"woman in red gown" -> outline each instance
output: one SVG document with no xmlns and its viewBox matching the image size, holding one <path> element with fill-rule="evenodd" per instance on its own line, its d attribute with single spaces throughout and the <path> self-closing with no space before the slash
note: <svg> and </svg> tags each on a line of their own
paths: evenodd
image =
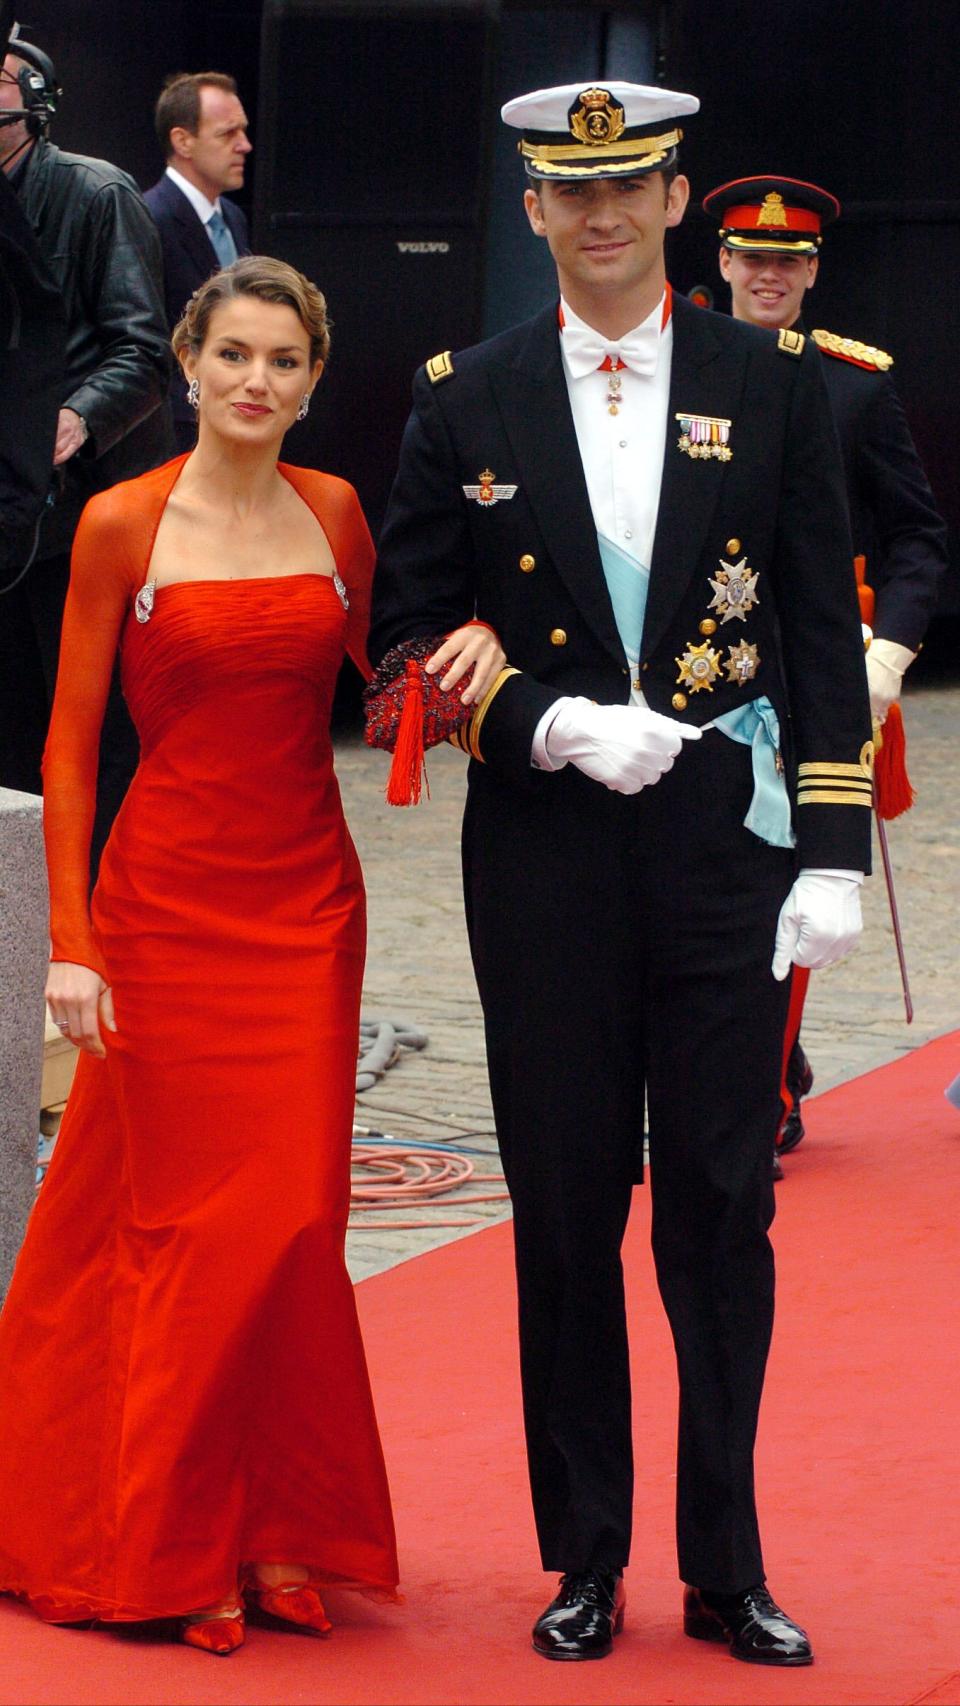
<svg viewBox="0 0 960 1706">
<path fill-rule="evenodd" d="M 345 648 L 363 670 L 373 549 L 354 489 L 338 478 L 276 463 L 282 438 L 318 381 L 328 346 L 324 298 L 285 263 L 251 256 L 212 278 L 195 296 L 174 340 L 199 406 L 197 451 L 93 498 L 78 528 L 45 773 L 45 824 L 51 896 L 52 960 L 47 995 L 53 1017 L 84 1053 L 0 1323 L 0 1590 L 21 1594 L 48 1621 L 178 1619 L 185 1641 L 224 1654 L 242 1644 L 244 1605 L 322 1633 L 330 1628 L 317 1590 L 331 1582 L 394 1597 L 398 1574 L 388 1490 L 344 1249 L 365 919 L 361 871 L 342 813 L 328 729 L 332 695 Z M 87 876 L 100 722 L 118 645 L 125 691 L 143 753 L 88 905 Z M 468 699 L 481 694 L 503 657 L 488 630 L 468 627 L 447 642 L 449 685 L 475 663 Z"/>
</svg>

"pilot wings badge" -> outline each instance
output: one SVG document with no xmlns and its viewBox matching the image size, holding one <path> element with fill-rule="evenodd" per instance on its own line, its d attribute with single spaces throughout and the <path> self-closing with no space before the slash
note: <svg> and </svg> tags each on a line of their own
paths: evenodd
<svg viewBox="0 0 960 1706">
<path fill-rule="evenodd" d="M 516 484 L 495 484 L 496 476 L 492 470 L 484 469 L 478 476 L 478 485 L 463 485 L 462 490 L 467 498 L 485 507 L 489 507 L 503 500 L 512 499 L 518 488 Z"/>
</svg>

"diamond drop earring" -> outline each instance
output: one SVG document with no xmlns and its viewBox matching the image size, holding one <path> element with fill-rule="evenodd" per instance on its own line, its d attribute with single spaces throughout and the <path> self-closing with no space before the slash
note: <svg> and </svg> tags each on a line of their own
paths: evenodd
<svg viewBox="0 0 960 1706">
<path fill-rule="evenodd" d="M 198 410 L 199 406 L 199 381 L 195 376 L 189 383 L 187 390 L 187 400 L 189 404 L 194 410 Z"/>
<path fill-rule="evenodd" d="M 310 393 L 304 393 L 301 398 L 299 407 L 297 411 L 296 420 L 301 421 L 307 417 L 310 404 Z"/>
</svg>

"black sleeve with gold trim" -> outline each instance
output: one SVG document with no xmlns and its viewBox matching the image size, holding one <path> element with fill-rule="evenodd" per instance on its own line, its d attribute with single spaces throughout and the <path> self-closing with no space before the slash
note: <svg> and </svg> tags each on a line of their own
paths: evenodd
<svg viewBox="0 0 960 1706">
<path fill-rule="evenodd" d="M 796 824 L 800 865 L 808 867 L 870 869 L 872 747 L 870 714 L 854 572 L 850 553 L 843 471 L 819 355 L 809 340 L 801 356 L 792 403 L 777 520 L 777 603 L 791 716 L 792 743 L 797 766 Z"/>
</svg>

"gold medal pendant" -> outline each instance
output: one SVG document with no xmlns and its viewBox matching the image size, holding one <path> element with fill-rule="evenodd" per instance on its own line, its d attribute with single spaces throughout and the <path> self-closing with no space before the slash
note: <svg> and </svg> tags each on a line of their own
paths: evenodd
<svg viewBox="0 0 960 1706">
<path fill-rule="evenodd" d="M 713 683 L 718 677 L 721 667 L 721 656 L 707 641 L 697 647 L 689 642 L 682 656 L 675 659 L 680 672 L 677 678 L 678 683 L 689 686 L 691 692 L 695 693 L 704 690 L 713 691 Z"/>
</svg>

